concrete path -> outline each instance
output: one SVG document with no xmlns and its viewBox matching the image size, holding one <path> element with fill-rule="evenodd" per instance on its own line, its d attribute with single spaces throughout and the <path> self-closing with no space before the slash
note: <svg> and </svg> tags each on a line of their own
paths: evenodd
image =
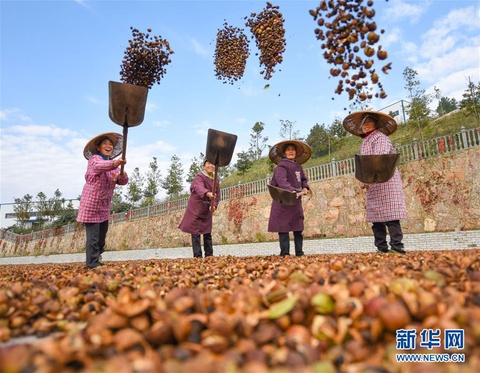
<svg viewBox="0 0 480 373">
<path fill-rule="evenodd" d="M 480 248 L 480 230 L 478 231 L 465 231 L 429 233 L 405 235 L 404 240 L 406 251 L 431 250 L 450 250 Z M 374 252 L 373 236 L 364 236 L 366 237 L 320 239 L 304 240 L 304 251 L 306 255 L 313 254 L 332 254 Z M 166 248 L 117 251 L 106 251 L 103 255 L 103 261 L 119 261 L 161 259 L 189 258 L 193 256 L 191 247 L 182 247 L 180 248 Z M 251 243 L 214 246 L 214 256 L 238 256 L 242 257 L 253 256 L 263 256 L 278 255 L 280 250 L 277 242 L 267 242 L 263 243 Z M 85 262 L 85 253 L 77 253 L 75 254 L 64 254 L 44 256 L 10 257 L 0 258 L 0 265 L 25 264 L 60 263 Z M 291 246 L 291 253 L 294 253 L 292 241 Z"/>
</svg>

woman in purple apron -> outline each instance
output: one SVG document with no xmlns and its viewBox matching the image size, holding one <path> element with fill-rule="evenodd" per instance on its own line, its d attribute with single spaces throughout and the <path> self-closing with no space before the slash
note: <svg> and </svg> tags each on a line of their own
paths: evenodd
<svg viewBox="0 0 480 373">
<path fill-rule="evenodd" d="M 306 175 L 301 165 L 307 161 L 311 155 L 311 149 L 306 143 L 296 140 L 285 140 L 276 144 L 270 149 L 269 156 L 273 163 L 277 164 L 271 181 L 271 185 L 283 189 L 286 193 L 290 192 L 296 194 L 297 199 L 293 205 L 287 205 L 275 200 L 272 200 L 268 229 L 269 232 L 278 232 L 279 237 L 280 253 L 281 256 L 290 255 L 290 247 L 289 232 L 293 232 L 294 239 L 295 255 L 300 256 L 304 255 L 303 246 L 304 215 L 302 206 L 301 195 L 310 193 L 310 189 L 308 183 Z"/>
<path fill-rule="evenodd" d="M 202 258 L 201 241 L 201 235 L 203 235 L 204 251 L 205 257 L 213 256 L 213 248 L 211 232 L 212 230 L 212 214 L 218 206 L 220 195 L 219 183 L 217 178 L 216 192 L 214 196 L 213 192 L 214 172 L 215 166 L 205 159 L 202 171 L 196 175 L 190 187 L 190 195 L 185 213 L 179 227 L 183 232 L 191 234 L 193 254 L 194 258 Z M 210 201 L 214 200 L 213 205 Z"/>
</svg>

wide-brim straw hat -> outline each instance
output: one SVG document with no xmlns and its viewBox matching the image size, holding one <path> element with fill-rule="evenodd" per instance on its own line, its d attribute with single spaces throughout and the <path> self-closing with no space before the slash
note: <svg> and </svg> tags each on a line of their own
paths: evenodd
<svg viewBox="0 0 480 373">
<path fill-rule="evenodd" d="M 296 150 L 296 157 L 295 159 L 297 163 L 302 164 L 309 160 L 311 156 L 311 147 L 303 141 L 295 140 L 285 140 L 279 142 L 271 147 L 269 154 L 270 159 L 273 163 L 278 164 L 285 156 L 285 148 L 289 145 L 293 145 Z"/>
<path fill-rule="evenodd" d="M 364 119 L 367 115 L 373 117 L 377 120 L 377 129 L 383 133 L 388 136 L 394 133 L 397 129 L 397 123 L 391 116 L 381 112 L 375 111 L 358 111 L 348 115 L 343 121 L 343 125 L 346 130 L 351 133 L 358 136 L 362 136 L 363 134 L 361 127 Z"/>
<path fill-rule="evenodd" d="M 110 159 L 116 158 L 118 156 L 122 153 L 123 145 L 123 137 L 120 133 L 109 132 L 107 133 L 103 133 L 96 136 L 89 141 L 86 145 L 83 152 L 84 156 L 87 160 L 93 155 L 98 153 L 97 148 L 103 140 L 107 138 L 111 140 L 113 144 L 114 148 L 110 157 Z"/>
</svg>

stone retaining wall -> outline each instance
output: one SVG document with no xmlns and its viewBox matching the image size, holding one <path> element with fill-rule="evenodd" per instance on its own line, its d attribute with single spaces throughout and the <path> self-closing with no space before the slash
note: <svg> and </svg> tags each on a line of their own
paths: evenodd
<svg viewBox="0 0 480 373">
<path fill-rule="evenodd" d="M 448 232 L 474 230 L 480 230 L 480 148 L 470 150 L 448 154 L 433 158 L 411 162 L 400 166 L 407 205 L 408 218 L 403 223 L 404 234 L 434 232 Z M 365 192 L 353 175 L 311 183 L 313 196 L 304 199 L 305 221 L 305 238 L 359 237 L 372 235 L 370 225 L 365 222 Z M 221 202 L 215 214 L 212 234 L 215 245 L 225 244 L 276 241 L 278 235 L 267 232 L 267 227 L 271 201 L 268 193 L 228 200 Z M 184 211 L 126 222 L 110 224 L 107 240 L 108 250 L 119 250 L 190 246 L 190 236 L 177 228 Z M 83 227 L 79 224 L 77 230 L 73 233 L 20 244 L 0 240 L 1 252 L 3 256 L 21 255 L 32 255 L 83 252 L 85 243 Z"/>
</svg>

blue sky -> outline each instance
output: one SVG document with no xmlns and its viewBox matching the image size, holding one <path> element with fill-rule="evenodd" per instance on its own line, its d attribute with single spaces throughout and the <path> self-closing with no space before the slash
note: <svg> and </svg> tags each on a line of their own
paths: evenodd
<svg viewBox="0 0 480 373">
<path fill-rule="evenodd" d="M 132 38 L 130 26 L 145 31 L 151 27 L 152 33 L 168 40 L 174 52 L 163 80 L 149 90 L 145 118 L 142 124 L 129 130 L 126 171 L 130 172 L 137 166 L 143 174 L 155 156 L 165 177 L 173 154 L 178 155 L 186 173 L 193 157 L 205 152 L 207 131 L 211 128 L 239 135 L 235 153 L 248 149 L 252 127 L 258 120 L 265 124 L 264 136 L 269 136 L 269 146 L 279 141 L 280 119 L 295 122 L 295 128 L 305 138 L 316 123 L 329 125 L 334 119 L 346 117 L 351 103 L 346 95 L 333 94 L 338 81 L 329 78 L 330 66 L 324 60 L 320 41 L 316 40 L 314 32 L 316 24 L 308 11 L 317 7 L 320 1 L 297 0 L 272 2 L 284 16 L 287 42 L 284 60 L 268 82 L 261 75 L 254 41 L 250 40 L 251 52 L 243 79 L 233 85 L 225 84 L 214 76 L 214 56 L 216 33 L 225 23 L 241 28 L 251 37 L 244 18 L 263 9 L 267 2 L 242 0 L 230 1 L 162 1 L 68 0 L 46 1 L 1 0 L 0 131 L 1 203 L 8 203 L 27 194 L 34 196 L 40 191 L 51 197 L 58 188 L 65 198 L 77 198 L 81 193 L 87 163 L 82 154 L 86 142 L 100 132 L 122 132 L 122 128 L 111 121 L 108 114 L 108 81 L 120 81 L 120 67 L 128 40 Z M 480 6 L 477 0 L 438 0 L 434 1 L 374 0 L 378 28 L 386 30 L 379 43 L 388 51 L 392 69 L 388 75 L 381 74 L 380 78 L 388 95 L 386 99 L 372 101 L 371 107 L 380 109 L 407 97 L 403 72 L 406 66 L 417 71 L 421 87 L 431 94 L 435 85 L 445 97 L 461 99 L 469 77 L 477 84 L 480 77 Z"/>
</svg>

